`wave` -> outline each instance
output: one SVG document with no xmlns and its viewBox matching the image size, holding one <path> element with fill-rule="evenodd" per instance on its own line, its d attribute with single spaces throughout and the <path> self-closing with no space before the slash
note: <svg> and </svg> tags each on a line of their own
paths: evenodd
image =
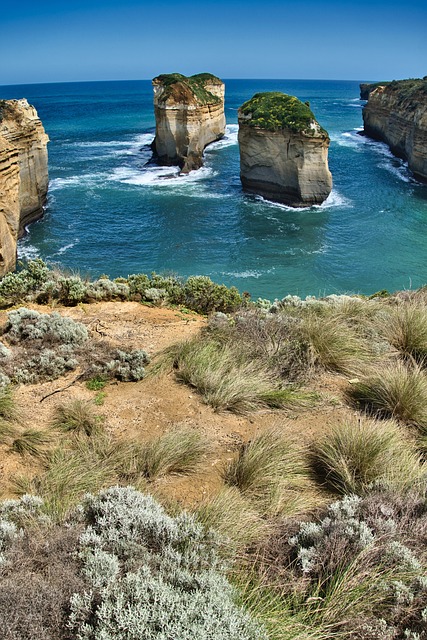
<svg viewBox="0 0 427 640">
<path fill-rule="evenodd" d="M 75 241 L 64 246 L 59 249 L 58 250 L 54 255 L 61 255 L 65 253 L 74 246 L 79 243 L 79 239 L 77 238 Z"/>
<path fill-rule="evenodd" d="M 205 153 L 209 153 L 209 151 L 224 148 L 230 146 L 236 145 L 238 141 L 238 131 L 239 127 L 238 124 L 231 124 L 226 126 L 226 132 L 223 138 L 220 140 L 212 143 L 206 148 Z"/>
<path fill-rule="evenodd" d="M 35 246 L 31 244 L 29 238 L 25 237 L 18 241 L 17 246 L 17 256 L 19 260 L 34 260 L 40 256 L 39 250 Z"/>
<path fill-rule="evenodd" d="M 140 186 L 171 187 L 175 188 L 181 186 L 194 183 L 216 175 L 214 171 L 208 167 L 203 167 L 188 174 L 181 174 L 179 167 L 148 166 L 138 170 L 130 167 L 117 167 L 109 177 L 109 180 L 118 181 L 122 183 Z"/>
<path fill-rule="evenodd" d="M 108 173 L 102 172 L 98 172 L 91 174 L 76 175 L 62 178 L 54 178 L 49 181 L 49 192 L 61 189 L 65 187 L 70 187 L 81 186 L 88 187 L 101 186 L 108 177 Z"/>
<path fill-rule="evenodd" d="M 255 201 L 260 201 L 269 206 L 272 207 L 294 212 L 307 211 L 315 209 L 327 209 L 336 207 L 345 208 L 352 207 L 353 205 L 351 201 L 340 194 L 336 189 L 333 188 L 327 199 L 321 205 L 313 205 L 305 207 L 292 207 L 284 204 L 271 201 L 266 199 L 259 195 L 254 196 Z"/>
<path fill-rule="evenodd" d="M 241 279 L 252 278 L 258 279 L 260 277 L 266 274 L 272 273 L 275 271 L 275 267 L 269 269 L 263 270 L 252 270 L 250 269 L 239 272 L 231 271 L 223 271 L 219 272 L 219 275 L 228 277 L 241 278 Z M 214 276 L 215 274 L 209 274 Z"/>
</svg>

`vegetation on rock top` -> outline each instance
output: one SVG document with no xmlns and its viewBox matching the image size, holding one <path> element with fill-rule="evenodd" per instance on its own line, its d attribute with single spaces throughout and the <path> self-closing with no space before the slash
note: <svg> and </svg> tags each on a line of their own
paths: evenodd
<svg viewBox="0 0 427 640">
<path fill-rule="evenodd" d="M 420 101 L 425 102 L 427 99 L 427 75 L 421 79 L 414 78 L 401 80 L 395 80 L 388 82 L 381 82 L 370 84 L 368 88 L 377 88 L 381 86 L 384 86 L 387 93 L 396 94 L 400 102 L 408 100 L 413 101 Z"/>
<path fill-rule="evenodd" d="M 239 110 L 239 119 L 241 124 L 246 124 L 249 126 L 264 129 L 271 131 L 278 131 L 284 129 L 289 129 L 294 132 L 298 132 L 314 136 L 319 129 L 325 136 L 328 133 L 318 125 L 317 121 L 308 104 L 301 102 L 298 98 L 279 92 L 263 92 L 256 94 L 242 105 Z"/>
<path fill-rule="evenodd" d="M 188 77 L 178 73 L 172 73 L 170 74 L 162 74 L 154 78 L 153 82 L 162 84 L 165 88 L 160 98 L 160 102 L 166 102 L 168 98 L 174 95 L 177 90 L 177 85 L 181 85 L 192 93 L 201 105 L 216 103 L 220 103 L 221 99 L 206 89 L 206 84 L 222 84 L 222 80 L 210 73 L 201 73 Z"/>
</svg>

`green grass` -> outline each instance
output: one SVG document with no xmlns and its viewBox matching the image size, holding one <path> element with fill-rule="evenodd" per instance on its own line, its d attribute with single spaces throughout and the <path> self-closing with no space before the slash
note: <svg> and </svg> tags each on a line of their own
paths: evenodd
<svg viewBox="0 0 427 640">
<path fill-rule="evenodd" d="M 295 132 L 303 132 L 310 135 L 315 135 L 315 130 L 310 126 L 314 123 L 317 123 L 314 115 L 308 105 L 303 103 L 295 97 L 279 92 L 265 92 L 255 94 L 252 98 L 244 103 L 239 110 L 239 121 L 249 126 L 264 129 L 271 131 L 278 131 L 284 129 L 289 129 Z M 322 133 L 327 137 L 327 132 L 321 128 Z"/>
<path fill-rule="evenodd" d="M 406 434 L 394 423 L 364 419 L 357 421 L 347 422 L 336 426 L 319 440 L 313 443 L 310 454 L 311 463 L 316 476 L 327 488 L 342 494 L 354 494 L 362 495 L 381 486 L 401 492 L 408 491 L 422 485 L 427 479 L 427 465 L 422 463 L 420 456 Z"/>
<path fill-rule="evenodd" d="M 0 387 L 0 421 L 14 421 L 17 417 L 17 412 L 16 405 L 12 390 L 8 387 Z"/>
<path fill-rule="evenodd" d="M 238 488 L 244 497 L 250 500 L 253 505 L 263 514 L 293 514 L 304 511 L 312 506 L 312 495 L 309 490 L 308 472 L 304 459 L 304 453 L 301 448 L 288 441 L 279 430 L 274 429 L 261 433 L 240 447 L 237 457 L 226 465 L 223 471 L 223 479 L 227 485 Z"/>
<path fill-rule="evenodd" d="M 427 377 L 420 365 L 412 364 L 407 365 L 403 362 L 397 361 L 377 366 L 350 386 L 347 392 L 349 399 L 364 410 L 382 417 L 391 417 L 418 428 L 420 432 L 427 433 Z"/>
<path fill-rule="evenodd" d="M 56 407 L 54 417 L 51 423 L 51 428 L 65 432 L 73 432 L 77 434 L 84 434 L 89 437 L 99 432 L 101 428 L 100 416 L 95 414 L 93 405 L 90 401 L 74 400 L 66 404 L 60 405 Z"/>
<path fill-rule="evenodd" d="M 107 383 L 107 380 L 103 376 L 97 375 L 86 381 L 86 386 L 89 390 L 94 391 L 100 391 L 104 389 Z"/>
<path fill-rule="evenodd" d="M 206 84 L 213 82 L 215 84 L 221 83 L 221 80 L 212 74 L 206 73 L 201 73 L 188 77 L 178 73 L 173 73 L 169 74 L 163 74 L 158 76 L 154 79 L 166 87 L 163 93 L 160 97 L 160 102 L 165 102 L 177 89 L 180 84 L 190 90 L 197 100 L 200 105 L 221 103 L 221 99 L 206 89 Z"/>
</svg>

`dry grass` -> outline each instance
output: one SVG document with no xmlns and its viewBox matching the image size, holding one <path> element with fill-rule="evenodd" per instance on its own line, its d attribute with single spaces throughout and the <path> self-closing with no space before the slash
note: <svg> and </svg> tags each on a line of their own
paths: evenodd
<svg viewBox="0 0 427 640">
<path fill-rule="evenodd" d="M 28 429 L 15 437 L 11 445 L 13 451 L 22 455 L 31 455 L 37 458 L 45 454 L 45 447 L 50 441 L 50 437 L 44 431 L 33 429 Z"/>
<path fill-rule="evenodd" d="M 407 302 L 391 309 L 387 314 L 383 314 L 379 326 L 380 330 L 392 346 L 398 350 L 404 356 L 413 358 L 419 363 L 423 365 L 427 357 L 427 311 L 426 306 L 418 301 L 407 301 Z"/>
<path fill-rule="evenodd" d="M 347 393 L 348 397 L 360 407 L 369 412 L 384 417 L 391 417 L 410 425 L 417 427 L 423 433 L 427 433 L 427 376 L 419 365 L 396 361 L 372 368 L 370 372 L 359 380 L 351 385 Z"/>
<path fill-rule="evenodd" d="M 408 438 L 395 423 L 363 419 L 338 425 L 321 439 L 312 445 L 310 458 L 316 477 L 331 490 L 344 494 L 348 493 L 363 494 L 381 485 L 398 491 L 405 492 L 423 484 L 427 479 L 427 465 L 422 463 L 420 456 Z"/>
<path fill-rule="evenodd" d="M 60 405 L 55 408 L 55 414 L 51 424 L 51 428 L 65 432 L 72 432 L 79 435 L 84 434 L 89 437 L 100 432 L 101 427 L 100 420 L 100 416 L 96 415 L 93 406 L 91 402 L 76 399 L 66 404 Z"/>
</svg>

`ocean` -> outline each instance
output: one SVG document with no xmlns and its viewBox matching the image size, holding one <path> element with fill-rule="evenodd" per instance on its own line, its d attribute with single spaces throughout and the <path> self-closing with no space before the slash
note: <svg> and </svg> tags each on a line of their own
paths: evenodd
<svg viewBox="0 0 427 640">
<path fill-rule="evenodd" d="M 150 144 L 155 134 L 151 81 L 129 81 L 0 86 L 0 99 L 26 97 L 36 108 L 49 136 L 49 196 L 44 218 L 29 227 L 27 235 L 19 242 L 19 258 L 43 257 L 48 263 L 93 277 L 103 274 L 116 277 L 138 272 L 174 273 L 184 276 L 201 274 L 259 297 L 274 299 L 290 294 L 302 296 L 338 293 L 373 293 L 382 289 L 392 290 L 415 288 L 427 283 L 427 186 L 416 183 L 404 162 L 392 156 L 386 145 L 360 136 L 362 117 L 358 81 L 258 80 L 225 80 L 227 131 L 225 138 L 207 147 L 204 168 L 185 176 L 178 176 L 178 170 L 151 165 Z M 239 177 L 239 153 L 237 141 L 237 108 L 258 91 L 282 91 L 308 101 L 319 122 L 330 134 L 329 164 L 335 186 L 324 205 L 297 210 L 243 194 Z"/>
</svg>

